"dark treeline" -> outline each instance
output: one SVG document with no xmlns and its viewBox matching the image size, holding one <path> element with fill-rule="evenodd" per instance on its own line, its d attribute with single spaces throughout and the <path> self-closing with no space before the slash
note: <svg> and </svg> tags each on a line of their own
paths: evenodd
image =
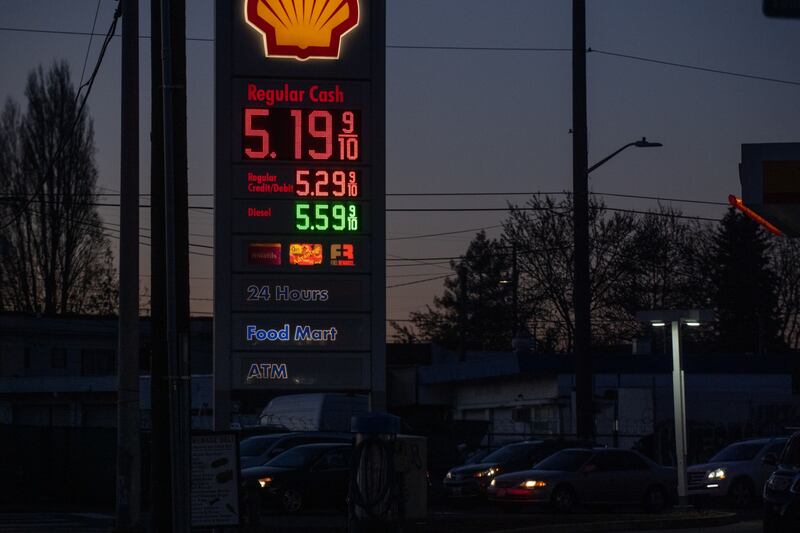
<svg viewBox="0 0 800 533">
<path fill-rule="evenodd" d="M 797 348 L 800 343 L 800 243 L 795 240 L 773 237 L 747 218 L 730 209 L 717 224 L 686 217 L 676 209 L 661 206 L 655 211 L 640 213 L 607 209 L 603 203 L 593 198 L 590 204 L 590 244 L 592 292 L 592 343 L 597 348 L 627 345 L 635 338 L 650 334 L 635 318 L 636 310 L 706 308 L 714 310 L 719 320 L 693 335 L 710 351 L 763 353 Z M 526 210 L 513 210 L 503 224 L 503 235 L 498 239 L 490 239 L 482 232 L 476 235 L 460 261 L 450 261 L 454 275 L 445 280 L 443 292 L 424 311 L 411 313 L 411 326 L 394 323 L 395 339 L 404 342 L 431 341 L 456 350 L 460 345 L 462 328 L 460 310 L 464 310 L 464 339 L 467 349 L 509 350 L 514 328 L 512 269 L 515 248 L 518 272 L 517 327 L 534 337 L 537 350 L 552 352 L 571 352 L 574 328 L 572 200 L 536 196 L 525 203 Z M 462 277 L 466 279 L 466 301 L 461 300 Z"/>
</svg>

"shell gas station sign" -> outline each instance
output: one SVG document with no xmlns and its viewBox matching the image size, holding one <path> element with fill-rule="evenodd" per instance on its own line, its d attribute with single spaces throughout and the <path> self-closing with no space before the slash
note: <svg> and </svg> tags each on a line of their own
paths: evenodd
<svg viewBox="0 0 800 533">
<path fill-rule="evenodd" d="M 215 428 L 227 428 L 233 410 L 262 408 L 268 395 L 284 390 L 365 392 L 372 394 L 374 404 L 380 407 L 385 390 L 385 134 L 385 4 L 383 0 L 246 0 L 230 2 L 216 1 L 215 102 L 215 259 L 214 352 Z"/>
</svg>

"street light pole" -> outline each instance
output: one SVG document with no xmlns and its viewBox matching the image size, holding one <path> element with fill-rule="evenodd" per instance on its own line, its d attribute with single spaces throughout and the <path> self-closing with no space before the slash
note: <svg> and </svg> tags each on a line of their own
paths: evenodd
<svg viewBox="0 0 800 533">
<path fill-rule="evenodd" d="M 678 483 L 678 505 L 683 506 L 688 505 L 687 477 L 686 472 L 686 428 L 684 376 L 680 348 L 680 320 L 672 320 L 671 325 L 672 349 L 672 360 L 673 366 L 672 375 L 674 419 L 676 450 L 676 463 Z"/>
<path fill-rule="evenodd" d="M 590 310 L 591 300 L 589 243 L 588 184 L 589 174 L 626 149 L 632 146 L 640 148 L 661 147 L 661 143 L 647 141 L 646 136 L 638 141 L 628 143 L 589 167 L 586 153 L 585 62 L 584 58 L 582 123 L 580 131 L 582 138 L 582 158 L 576 153 L 578 140 L 576 136 L 573 140 L 573 171 L 574 275 L 573 297 L 575 313 L 574 345 L 575 361 L 575 391 L 576 431 L 579 438 L 591 440 L 594 432 L 593 379 L 591 352 L 591 321 Z M 573 135 L 579 136 L 577 121 L 573 126 Z M 573 99 L 573 114 L 577 113 L 575 103 Z M 573 43 L 573 55 L 577 45 Z M 580 172 L 580 168 L 586 168 L 585 172 Z"/>
<path fill-rule="evenodd" d="M 678 502 L 680 506 L 688 506 L 688 493 L 686 467 L 686 452 L 687 448 L 686 429 L 685 383 L 681 352 L 680 335 L 680 328 L 682 324 L 689 326 L 698 326 L 703 322 L 714 320 L 714 313 L 709 310 L 654 310 L 637 312 L 635 317 L 638 321 L 650 323 L 653 327 L 665 327 L 668 322 L 671 327 L 672 355 L 672 381 L 674 414 L 675 450 L 678 485 Z"/>
<path fill-rule="evenodd" d="M 617 155 L 624 150 L 632 146 L 643 148 L 652 147 L 659 147 L 664 146 L 660 143 L 647 141 L 646 137 L 643 136 L 641 140 L 629 143 L 623 146 L 587 169 L 587 175 Z"/>
</svg>

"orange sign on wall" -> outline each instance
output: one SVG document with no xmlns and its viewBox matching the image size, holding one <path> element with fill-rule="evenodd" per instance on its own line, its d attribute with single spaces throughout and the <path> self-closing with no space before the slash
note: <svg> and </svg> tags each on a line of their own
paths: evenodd
<svg viewBox="0 0 800 533">
<path fill-rule="evenodd" d="M 269 57 L 284 57 L 306 60 L 310 58 L 335 59 L 339 57 L 341 38 L 359 24 L 359 11 L 358 0 L 245 0 L 245 18 L 248 24 L 261 33 L 264 37 L 265 55 Z"/>
</svg>

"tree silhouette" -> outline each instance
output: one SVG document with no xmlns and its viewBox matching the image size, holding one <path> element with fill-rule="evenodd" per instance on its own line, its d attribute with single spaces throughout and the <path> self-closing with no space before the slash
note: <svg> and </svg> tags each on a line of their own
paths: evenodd
<svg viewBox="0 0 800 533">
<path fill-rule="evenodd" d="M 781 338 L 778 317 L 777 279 L 770 263 L 771 245 L 768 235 L 756 223 L 730 209 L 723 219 L 713 238 L 711 250 L 707 258 L 707 267 L 709 275 L 708 299 L 716 313 L 714 348 L 726 352 L 747 352 L 758 353 L 785 348 Z"/>
<path fill-rule="evenodd" d="M 5 242 L 0 269 L 0 307 L 5 310 L 51 314 L 84 313 L 112 313 L 116 306 L 116 277 L 110 245 L 103 233 L 100 217 L 93 205 L 97 179 L 93 126 L 85 109 L 80 110 L 66 61 L 55 64 L 46 72 L 40 67 L 29 76 L 26 88 L 27 108 L 24 115 L 14 101 L 8 99 L 0 116 L 0 189 L 6 197 L 0 204 L 0 242 Z"/>
<path fill-rule="evenodd" d="M 500 282 L 510 280 L 512 250 L 499 241 L 487 238 L 485 232 L 480 231 L 471 242 L 462 260 L 449 262 L 454 275 L 446 279 L 442 296 L 434 298 L 433 305 L 421 312 L 412 312 L 410 318 L 416 330 L 393 323 L 396 332 L 395 339 L 405 343 L 420 340 L 432 341 L 449 348 L 454 349 L 461 347 L 462 333 L 461 311 L 463 304 L 464 319 L 463 323 L 464 347 L 468 349 L 487 350 L 510 349 L 513 329 L 513 311 L 509 284 Z M 461 301 L 462 274 L 464 278 L 466 300 Z"/>
</svg>

